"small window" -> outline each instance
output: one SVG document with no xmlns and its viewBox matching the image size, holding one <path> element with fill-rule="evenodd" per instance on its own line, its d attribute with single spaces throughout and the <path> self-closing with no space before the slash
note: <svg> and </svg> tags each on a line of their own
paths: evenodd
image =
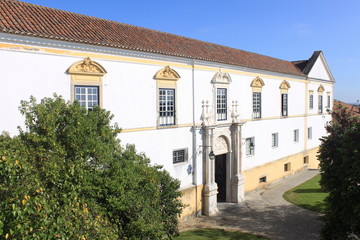
<svg viewBox="0 0 360 240">
<path fill-rule="evenodd" d="M 266 183 L 267 179 L 266 180 L 266 176 L 261 177 L 259 179 L 259 183 Z"/>
<path fill-rule="evenodd" d="M 318 97 L 318 113 L 323 113 L 323 97 L 324 96 L 320 95 Z"/>
<path fill-rule="evenodd" d="M 175 125 L 175 89 L 168 89 L 160 88 L 159 91 L 159 124 L 160 126 L 164 126 Z"/>
<path fill-rule="evenodd" d="M 218 88 L 217 91 L 217 119 L 218 121 L 222 121 L 227 120 L 227 89 L 223 88 Z"/>
<path fill-rule="evenodd" d="M 284 171 L 286 172 L 291 171 L 291 163 L 289 162 L 285 164 L 284 165 Z"/>
<path fill-rule="evenodd" d="M 188 158 L 188 152 L 187 147 L 186 149 L 174 150 L 173 153 L 173 162 L 174 164 L 179 163 L 186 162 Z"/>
<path fill-rule="evenodd" d="M 312 127 L 309 127 L 308 130 L 308 139 L 312 139 Z"/>
<path fill-rule="evenodd" d="M 250 137 L 252 138 L 247 138 L 246 141 L 246 155 L 249 156 L 254 155 L 255 144 L 254 141 L 254 137 Z"/>
<path fill-rule="evenodd" d="M 261 117 L 261 92 L 253 92 L 253 118 L 256 119 L 262 118 Z"/>
<path fill-rule="evenodd" d="M 282 105 L 281 108 L 281 112 L 282 116 L 288 116 L 288 94 L 286 93 L 281 94 L 282 97 L 281 98 Z"/>
<path fill-rule="evenodd" d="M 274 148 L 278 147 L 278 133 L 273 133 L 272 136 L 272 147 Z"/>
<path fill-rule="evenodd" d="M 294 142 L 299 142 L 299 129 L 295 129 L 294 132 Z"/>
<path fill-rule="evenodd" d="M 310 163 L 309 162 L 309 157 L 307 156 L 306 155 L 303 159 L 303 163 L 306 164 Z"/>
<path fill-rule="evenodd" d="M 313 109 L 314 104 L 313 103 L 313 94 L 310 94 L 309 97 L 309 108 L 312 109 Z"/>
<path fill-rule="evenodd" d="M 331 98 L 329 94 L 327 97 L 327 108 L 330 108 L 331 106 Z"/>
<path fill-rule="evenodd" d="M 75 93 L 74 100 L 78 102 L 80 105 L 81 106 L 86 108 L 90 110 L 94 108 L 92 107 L 99 106 L 99 87 L 97 86 L 75 86 Z"/>
</svg>

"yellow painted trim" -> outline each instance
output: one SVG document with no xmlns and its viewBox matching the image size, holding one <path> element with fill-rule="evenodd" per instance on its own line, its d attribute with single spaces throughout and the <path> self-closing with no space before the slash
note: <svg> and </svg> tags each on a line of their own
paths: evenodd
<svg viewBox="0 0 360 240">
<path fill-rule="evenodd" d="M 21 51 L 41 53 L 61 55 L 68 56 L 79 57 L 83 58 L 88 57 L 105 60 L 119 61 L 132 63 L 136 63 L 165 66 L 170 65 L 168 61 L 153 60 L 147 59 L 137 58 L 131 57 L 117 56 L 106 54 L 87 52 L 67 50 L 56 49 L 40 47 L 29 47 L 25 45 L 4 43 L 0 43 L 0 49 L 15 51 Z M 282 80 L 285 78 L 266 74 L 251 73 L 243 71 L 227 69 L 222 69 L 222 72 L 231 73 L 241 75 L 249 76 L 274 79 Z M 204 70 L 218 72 L 218 67 L 211 67 L 196 65 L 198 66 L 193 66 L 188 64 L 184 64 L 173 62 L 170 63 L 174 67 L 190 69 Z M 286 81 L 299 82 L 305 82 L 309 80 L 304 80 L 292 78 L 287 78 Z M 333 86 L 333 83 L 321 83 L 324 85 Z M 309 81 L 311 82 L 318 83 L 315 81 Z"/>
</svg>

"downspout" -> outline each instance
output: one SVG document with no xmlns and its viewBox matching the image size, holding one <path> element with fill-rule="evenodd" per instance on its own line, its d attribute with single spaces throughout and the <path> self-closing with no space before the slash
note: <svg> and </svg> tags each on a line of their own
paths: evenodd
<svg viewBox="0 0 360 240">
<path fill-rule="evenodd" d="M 197 153 L 196 128 L 195 109 L 195 77 L 194 60 L 192 60 L 192 109 L 192 151 L 193 167 L 192 165 L 193 171 L 192 170 L 193 178 L 193 183 L 195 186 L 195 213 L 197 216 L 198 210 L 198 196 L 197 177 Z"/>
</svg>

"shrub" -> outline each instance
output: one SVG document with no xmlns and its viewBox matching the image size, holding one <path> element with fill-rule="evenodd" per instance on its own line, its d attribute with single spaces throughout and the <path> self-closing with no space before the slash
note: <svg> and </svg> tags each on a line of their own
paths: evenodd
<svg viewBox="0 0 360 240">
<path fill-rule="evenodd" d="M 0 236 L 6 239 L 158 239 L 171 238 L 177 234 L 177 217 L 181 213 L 182 205 L 179 199 L 179 182 L 158 166 L 150 166 L 149 161 L 144 155 L 136 153 L 135 147 L 130 145 L 123 148 L 117 138 L 120 129 L 115 125 L 111 125 L 112 115 L 108 111 L 98 108 L 89 111 L 76 104 L 71 104 L 56 95 L 54 98 L 45 98 L 38 104 L 33 97 L 28 101 L 22 101 L 20 111 L 25 117 L 26 130 L 20 129 L 19 136 L 11 137 L 4 133 L 0 137 Z"/>
</svg>

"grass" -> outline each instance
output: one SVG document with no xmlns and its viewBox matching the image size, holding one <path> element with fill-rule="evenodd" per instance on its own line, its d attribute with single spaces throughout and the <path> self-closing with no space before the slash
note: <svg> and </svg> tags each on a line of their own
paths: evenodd
<svg viewBox="0 0 360 240">
<path fill-rule="evenodd" d="M 328 194 L 322 191 L 319 183 L 320 179 L 320 174 L 292 189 L 284 193 L 284 198 L 289 202 L 300 207 L 314 211 L 324 213 L 325 209 L 325 204 L 324 200 Z"/>
<path fill-rule="evenodd" d="M 266 240 L 267 238 L 262 237 L 246 233 L 244 233 L 237 231 L 228 231 L 221 229 L 195 229 L 197 230 L 193 230 L 182 232 L 179 237 L 175 238 L 175 240 L 239 240 L 237 239 L 246 240 Z"/>
</svg>

